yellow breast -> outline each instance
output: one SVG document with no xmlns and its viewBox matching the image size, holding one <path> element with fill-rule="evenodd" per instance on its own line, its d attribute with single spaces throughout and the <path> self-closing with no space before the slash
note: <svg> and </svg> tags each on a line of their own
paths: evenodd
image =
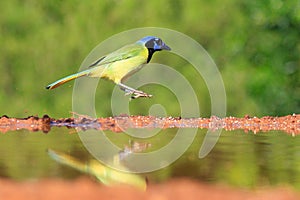
<svg viewBox="0 0 300 200">
<path fill-rule="evenodd" d="M 144 50 L 137 55 L 130 58 L 118 61 L 110 64 L 106 66 L 104 71 L 103 72 L 102 76 L 115 82 L 115 83 L 119 83 L 123 80 L 127 78 L 139 70 L 143 67 L 147 60 L 148 55 L 148 51 L 145 47 L 145 50 Z"/>
</svg>

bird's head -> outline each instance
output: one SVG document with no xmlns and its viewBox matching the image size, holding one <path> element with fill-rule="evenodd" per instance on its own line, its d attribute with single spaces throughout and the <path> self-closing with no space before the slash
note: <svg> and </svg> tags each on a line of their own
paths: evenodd
<svg viewBox="0 0 300 200">
<path fill-rule="evenodd" d="M 138 43 L 139 43 L 143 44 L 146 48 L 150 49 L 155 52 L 156 51 L 167 50 L 171 50 L 171 48 L 164 43 L 160 38 L 152 36 L 147 36 L 143 38 L 138 41 Z"/>
<path fill-rule="evenodd" d="M 153 54 L 157 51 L 166 50 L 171 50 L 171 48 L 164 43 L 160 38 L 152 36 L 146 36 L 138 41 L 137 43 L 140 44 L 144 45 L 148 50 L 148 54 L 147 63 L 149 63 L 151 59 Z"/>
</svg>

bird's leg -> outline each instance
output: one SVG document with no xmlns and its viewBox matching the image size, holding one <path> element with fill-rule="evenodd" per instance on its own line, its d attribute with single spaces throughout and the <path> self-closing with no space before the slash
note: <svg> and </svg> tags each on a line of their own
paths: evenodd
<svg viewBox="0 0 300 200">
<path fill-rule="evenodd" d="M 130 98 L 135 99 L 141 97 L 149 97 L 149 98 L 153 96 L 142 91 L 134 89 L 121 83 L 118 83 L 118 84 L 122 91 L 123 90 L 125 93 L 125 95 L 134 95 Z"/>
</svg>

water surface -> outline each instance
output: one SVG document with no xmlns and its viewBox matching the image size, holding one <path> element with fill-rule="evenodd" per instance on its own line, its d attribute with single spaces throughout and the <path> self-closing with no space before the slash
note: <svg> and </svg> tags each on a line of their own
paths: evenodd
<svg viewBox="0 0 300 200">
<path fill-rule="evenodd" d="M 184 154 L 175 162 L 171 165 L 163 169 L 153 172 L 144 174 L 150 182 L 161 182 L 176 177 L 188 177 L 202 181 L 212 183 L 224 183 L 232 186 L 254 188 L 265 186 L 287 185 L 300 189 L 300 140 L 298 136 L 293 137 L 282 132 L 270 131 L 272 132 L 252 134 L 241 131 L 223 131 L 217 143 L 211 152 L 203 159 L 198 158 L 199 150 L 207 130 L 198 130 L 197 134 L 192 144 Z M 56 177 L 70 179 L 84 175 L 75 170 L 57 163 L 50 158 L 46 152 L 48 148 L 54 149 L 71 155 L 83 161 L 91 159 L 92 157 L 82 143 L 77 133 L 74 129 L 59 128 L 53 128 L 49 133 L 21 131 L 8 132 L 4 134 L 0 134 L 0 150 L 1 154 L 0 159 L 0 176 L 15 180 L 23 180 Z M 122 148 L 126 145 L 133 141 L 150 143 L 151 147 L 147 151 L 157 150 L 170 142 L 176 133 L 177 129 L 160 130 L 161 131 L 153 137 L 143 139 L 133 138 L 123 133 L 105 132 L 112 142 Z"/>
</svg>

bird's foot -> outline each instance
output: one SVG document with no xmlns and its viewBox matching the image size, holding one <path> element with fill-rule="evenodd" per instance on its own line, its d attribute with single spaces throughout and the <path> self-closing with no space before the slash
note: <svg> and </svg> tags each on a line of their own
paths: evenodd
<svg viewBox="0 0 300 200">
<path fill-rule="evenodd" d="M 131 98 L 132 99 L 136 99 L 140 97 L 145 97 L 150 98 L 153 96 L 150 94 L 148 94 L 142 91 L 134 89 L 121 83 L 117 84 L 120 86 L 121 90 L 123 90 L 125 93 L 125 95 L 132 95 Z"/>
<path fill-rule="evenodd" d="M 136 99 L 140 97 L 152 98 L 151 97 L 153 96 L 150 94 L 148 94 L 142 91 L 136 90 L 130 91 L 132 90 L 125 90 L 125 95 L 132 95 L 131 98 L 132 99 Z"/>
<path fill-rule="evenodd" d="M 136 99 L 140 97 L 152 98 L 151 97 L 153 96 L 150 94 L 146 94 L 148 93 L 138 94 L 140 93 L 136 94 L 133 94 L 133 96 L 131 96 L 131 99 Z"/>
</svg>

